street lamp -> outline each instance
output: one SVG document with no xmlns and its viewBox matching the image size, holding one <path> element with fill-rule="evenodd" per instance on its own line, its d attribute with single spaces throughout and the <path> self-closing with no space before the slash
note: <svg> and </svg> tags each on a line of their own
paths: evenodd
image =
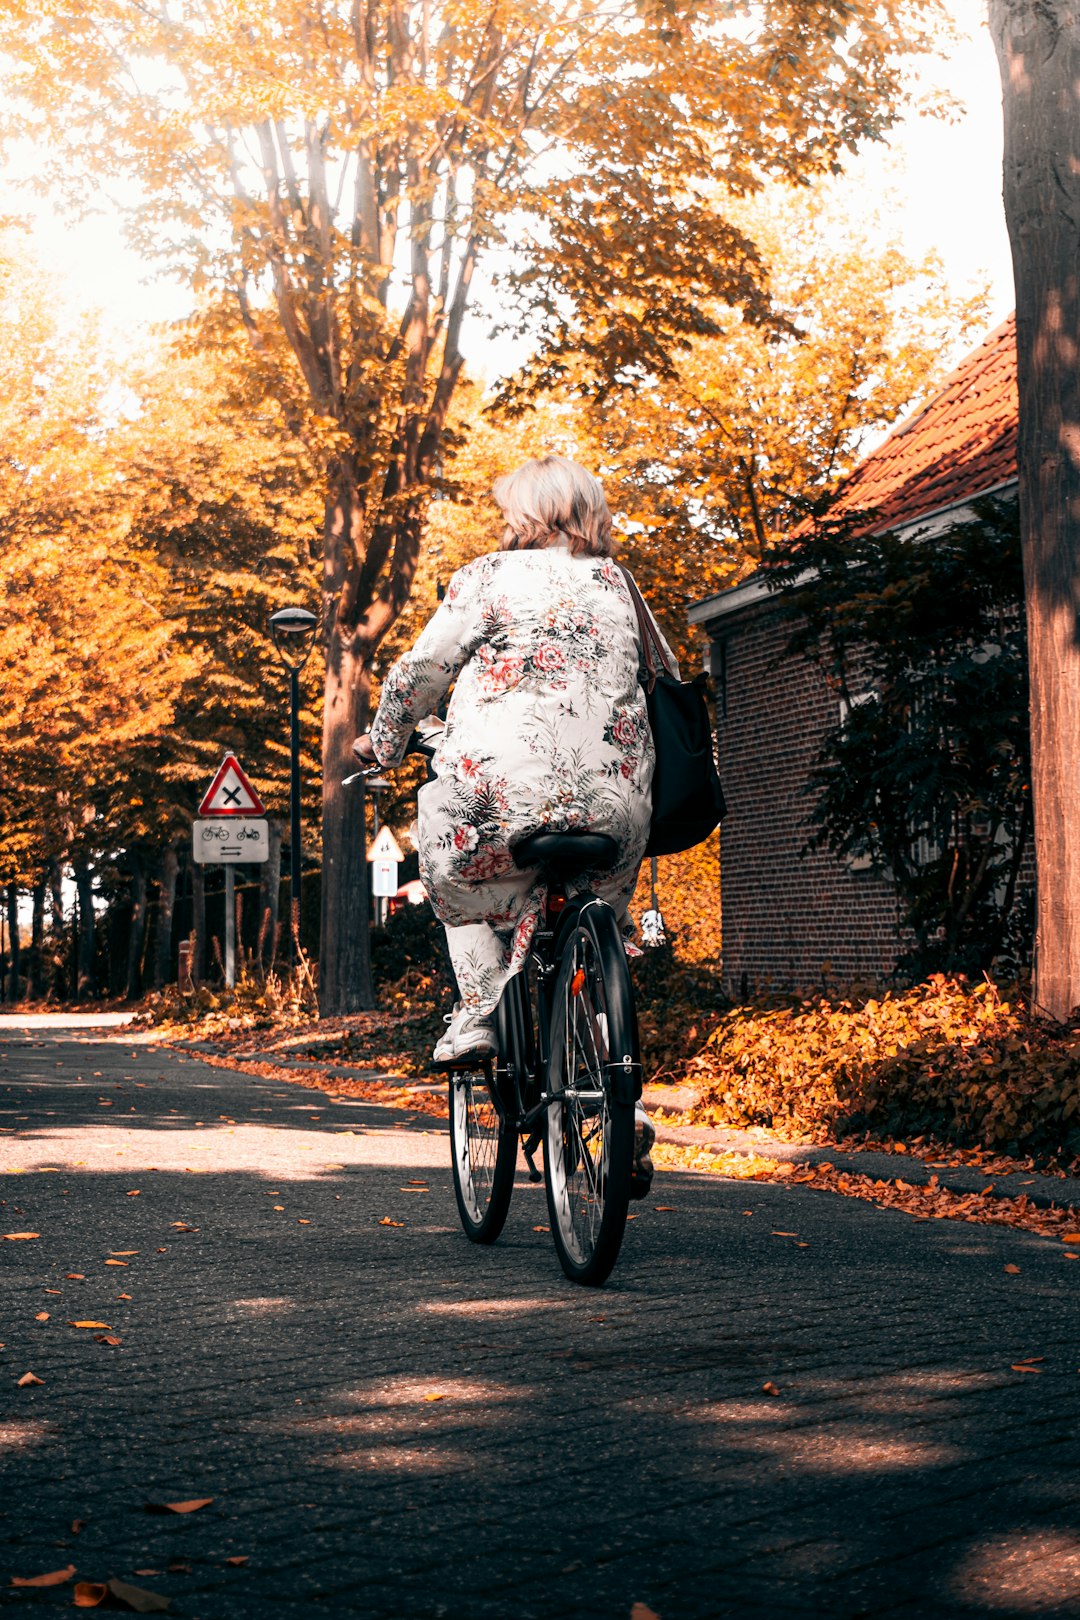
<svg viewBox="0 0 1080 1620">
<path fill-rule="evenodd" d="M 313 649 L 318 621 L 315 614 L 302 607 L 287 607 L 272 613 L 270 622 L 273 645 L 290 676 L 291 762 L 290 802 L 290 906 L 291 959 L 294 967 L 299 961 L 301 861 L 300 791 L 300 771 L 299 676 Z"/>
</svg>

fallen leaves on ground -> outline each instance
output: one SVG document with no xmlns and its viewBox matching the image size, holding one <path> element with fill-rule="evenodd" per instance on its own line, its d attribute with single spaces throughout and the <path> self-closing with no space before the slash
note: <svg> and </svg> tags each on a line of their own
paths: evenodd
<svg viewBox="0 0 1080 1620">
<path fill-rule="evenodd" d="M 781 1392 L 777 1385 L 771 1381 L 766 1381 L 762 1386 L 762 1392 L 772 1397 L 779 1396 Z"/>
<path fill-rule="evenodd" d="M 26 1241 L 40 1238 L 41 1233 L 35 1232 L 14 1232 L 2 1234 L 5 1241 Z"/>
<path fill-rule="evenodd" d="M 226 1557 L 224 1561 L 227 1566 L 234 1567 L 240 1567 L 248 1563 L 250 1559 L 250 1555 L 234 1555 Z"/>
<path fill-rule="evenodd" d="M 44 1322 L 50 1320 L 50 1313 L 46 1312 L 40 1312 L 35 1314 L 35 1321 Z"/>
<path fill-rule="evenodd" d="M 106 1582 L 78 1582 L 75 1587 L 75 1607 L 98 1607 L 110 1599 L 123 1607 L 139 1613 L 163 1612 L 171 1608 L 170 1599 L 161 1595 L 114 1578 Z"/>
<path fill-rule="evenodd" d="M 17 1387 L 26 1387 L 36 1385 L 40 1386 L 44 1384 L 44 1380 L 40 1378 L 28 1371 L 21 1376 L 17 1381 Z"/>
<path fill-rule="evenodd" d="M 395 1227 L 399 1228 L 405 1226 L 404 1222 L 394 1220 L 387 1216 L 379 1218 L 378 1225 L 388 1227 Z"/>
<path fill-rule="evenodd" d="M 1036 1205 L 1027 1195 L 995 1196 L 992 1185 L 976 1193 L 956 1193 L 941 1187 L 935 1175 L 926 1186 L 915 1185 L 900 1178 L 878 1179 L 863 1173 L 837 1170 L 832 1164 L 798 1165 L 760 1155 L 725 1152 L 706 1148 L 659 1143 L 652 1150 L 654 1160 L 660 1167 L 688 1169 L 734 1179 L 778 1182 L 790 1185 L 807 1185 L 906 1212 L 917 1219 L 954 1219 L 973 1223 L 1004 1225 L 1062 1241 L 1080 1241 L 1075 1230 L 1080 1210 L 1070 1207 Z"/>
<path fill-rule="evenodd" d="M 63 1584 L 72 1578 L 76 1572 L 75 1564 L 70 1564 L 62 1569 L 56 1570 L 33 1577 L 24 1577 L 12 1576 L 10 1582 L 11 1587 L 50 1587 Z"/>
<path fill-rule="evenodd" d="M 163 1503 L 145 1502 L 145 1510 L 152 1513 L 159 1513 L 190 1514 L 212 1504 L 215 1498 L 202 1498 Z"/>
<path fill-rule="evenodd" d="M 78 1329 L 110 1330 L 111 1325 L 101 1321 L 93 1320 L 69 1320 L 67 1324 Z"/>
<path fill-rule="evenodd" d="M 266 1061 L 229 1058 L 200 1052 L 200 1060 L 208 1065 L 251 1074 L 312 1089 L 319 1089 L 336 1095 L 385 1104 L 444 1119 L 449 1115 L 448 1097 L 444 1086 L 433 1091 L 395 1082 L 396 1074 L 383 1081 L 333 1075 L 322 1067 L 300 1070 Z M 370 1067 L 421 1071 L 403 1055 L 395 1052 L 392 1056 L 402 1061 L 372 1061 Z"/>
</svg>

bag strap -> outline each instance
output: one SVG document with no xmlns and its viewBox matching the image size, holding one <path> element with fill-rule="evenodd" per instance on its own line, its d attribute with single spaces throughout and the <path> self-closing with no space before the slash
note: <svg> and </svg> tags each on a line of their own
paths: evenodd
<svg viewBox="0 0 1080 1620">
<path fill-rule="evenodd" d="M 647 689 L 651 692 L 660 673 L 671 674 L 664 648 L 651 612 L 629 570 L 621 564 L 616 564 L 625 579 L 634 608 L 638 624 L 639 642 L 645 668 Z"/>
</svg>

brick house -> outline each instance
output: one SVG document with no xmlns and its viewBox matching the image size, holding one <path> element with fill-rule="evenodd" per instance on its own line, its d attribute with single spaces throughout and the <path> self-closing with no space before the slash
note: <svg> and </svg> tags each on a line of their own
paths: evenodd
<svg viewBox="0 0 1080 1620">
<path fill-rule="evenodd" d="M 716 689 L 718 738 L 728 813 L 722 828 L 721 906 L 725 990 L 736 999 L 766 988 L 804 990 L 888 978 L 902 948 L 896 898 L 889 880 L 823 850 L 806 853 L 807 780 L 825 732 L 837 722 L 837 698 L 814 665 L 784 653 L 790 631 L 780 620 L 775 599 L 759 579 L 754 577 L 690 607 L 687 618 L 709 638 L 707 658 Z M 880 515 L 876 527 L 928 537 L 969 516 L 972 498 L 1016 486 L 1017 397 L 1014 321 L 996 328 L 958 368 L 928 405 L 908 418 L 859 464 L 844 486 L 834 513 L 872 509 Z"/>
</svg>

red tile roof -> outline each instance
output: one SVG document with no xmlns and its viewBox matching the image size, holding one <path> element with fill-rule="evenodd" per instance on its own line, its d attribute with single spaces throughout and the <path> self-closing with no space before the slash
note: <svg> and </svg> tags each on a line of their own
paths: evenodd
<svg viewBox="0 0 1080 1620">
<path fill-rule="evenodd" d="M 986 338 L 949 377 L 937 395 L 925 407 L 907 419 L 857 467 L 845 483 L 829 516 L 870 508 L 876 513 L 874 528 L 906 524 L 919 517 L 966 500 L 1015 478 L 1018 407 L 1014 316 L 1009 318 Z"/>
</svg>

